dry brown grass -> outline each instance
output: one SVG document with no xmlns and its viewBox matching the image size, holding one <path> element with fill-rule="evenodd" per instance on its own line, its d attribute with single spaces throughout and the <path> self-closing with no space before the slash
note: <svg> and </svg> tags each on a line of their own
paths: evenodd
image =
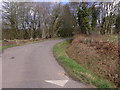
<svg viewBox="0 0 120 90">
<path fill-rule="evenodd" d="M 73 41 L 72 42 L 72 43 L 68 48 L 66 52 L 67 52 L 67 53 L 70 57 L 71 58 L 75 60 L 80 64 L 82 65 L 90 71 L 94 73 L 103 78 L 107 79 L 112 82 L 116 84 L 116 86 L 119 82 L 119 68 L 118 59 L 119 61 L 118 52 L 118 47 L 117 43 L 112 43 L 114 42 L 109 41 L 108 37 L 102 36 L 104 37 L 100 36 L 92 36 L 80 35 L 82 36 L 76 35 L 78 36 L 75 36 Z M 90 42 L 86 43 L 86 39 L 90 39 L 92 41 Z"/>
</svg>

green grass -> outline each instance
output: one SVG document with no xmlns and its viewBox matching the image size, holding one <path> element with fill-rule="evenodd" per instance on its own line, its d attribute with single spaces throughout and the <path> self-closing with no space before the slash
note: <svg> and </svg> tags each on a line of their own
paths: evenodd
<svg viewBox="0 0 120 90">
<path fill-rule="evenodd" d="M 111 42 L 118 43 L 118 35 L 110 35 L 109 38 L 110 43 Z"/>
<path fill-rule="evenodd" d="M 24 43 L 12 45 L 3 46 L 1 45 L 2 43 L 1 42 L 3 41 L 1 40 L 0 44 L 1 46 L 0 47 L 0 51 L 4 50 L 8 48 L 19 46 L 30 44 L 37 43 L 48 40 L 52 40 L 61 39 L 59 38 L 52 38 L 48 39 L 45 39 L 37 41 L 32 41 Z M 19 41 L 28 41 L 26 40 L 16 40 Z M 15 41 L 13 40 L 7 40 L 10 41 Z"/>
<path fill-rule="evenodd" d="M 38 41 L 33 41 L 24 43 L 11 45 L 4 46 L 0 47 L 0 51 L 4 50 L 8 48 L 19 46 L 30 44 L 37 43 L 44 41 L 45 40 L 42 40 Z"/>
<path fill-rule="evenodd" d="M 23 45 L 21 44 L 15 44 L 17 45 L 12 45 L 4 46 L 1 48 L 0 49 L 1 50 L 5 50 L 5 49 L 13 47 Z"/>
<path fill-rule="evenodd" d="M 96 86 L 98 88 L 111 88 L 116 87 L 115 85 L 111 83 L 107 80 L 101 79 L 103 78 L 98 77 L 94 74 L 90 72 L 85 68 L 81 65 L 76 62 L 75 61 L 75 60 L 70 59 L 67 55 L 65 51 L 67 46 L 69 45 L 69 42 L 67 41 L 63 42 L 62 42 L 54 46 L 54 54 L 59 63 L 61 64 L 71 77 L 75 79 L 75 80 L 79 80 L 79 81 L 83 82 Z"/>
</svg>

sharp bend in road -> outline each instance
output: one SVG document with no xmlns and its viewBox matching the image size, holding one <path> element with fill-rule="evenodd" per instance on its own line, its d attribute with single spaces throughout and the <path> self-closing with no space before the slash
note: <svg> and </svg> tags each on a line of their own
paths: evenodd
<svg viewBox="0 0 120 90">
<path fill-rule="evenodd" d="M 53 46 L 63 40 L 47 40 L 49 41 L 39 42 L 41 43 L 32 44 L 21 46 L 10 48 L 6 49 L 3 53 L 2 58 L 2 88 L 85 88 L 88 86 L 73 80 L 67 76 L 66 77 L 65 72 L 63 68 L 58 64 L 53 55 Z"/>
</svg>

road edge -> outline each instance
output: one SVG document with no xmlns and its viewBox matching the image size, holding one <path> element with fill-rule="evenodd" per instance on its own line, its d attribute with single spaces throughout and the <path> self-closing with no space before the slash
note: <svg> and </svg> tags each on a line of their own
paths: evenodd
<svg viewBox="0 0 120 90">
<path fill-rule="evenodd" d="M 57 43 L 53 48 L 53 53 L 56 60 L 57 60 L 58 64 L 62 66 L 67 73 L 68 76 L 77 81 L 79 81 L 85 84 L 88 84 L 94 88 L 95 88 L 95 86 L 98 88 L 115 88 L 117 87 L 113 84 L 112 84 L 106 80 L 104 80 L 92 74 L 88 71 L 84 73 L 83 71 L 82 73 L 84 77 L 85 75 L 84 79 L 91 79 L 90 81 L 88 80 L 89 81 L 84 81 L 83 79 L 83 81 L 79 78 L 73 75 L 75 72 L 74 73 L 73 72 L 71 76 L 71 72 L 70 68 L 69 71 L 67 67 L 69 67 L 64 64 L 67 62 L 64 62 L 66 58 L 69 60 L 75 61 L 71 59 L 67 56 L 67 55 L 65 51 L 66 50 L 62 50 L 68 47 L 67 46 L 69 45 L 67 41 L 62 41 L 64 42 Z M 87 73 L 91 75 L 93 78 L 93 79 L 90 78 L 92 77 L 87 77 L 85 76 Z M 64 43 L 67 43 L 67 45 L 64 45 L 64 48 L 61 46 L 59 45 Z M 62 51 L 57 50 L 58 48 Z M 82 68 L 86 69 L 83 67 L 82 67 Z M 81 67 L 80 64 L 79 66 Z"/>
</svg>

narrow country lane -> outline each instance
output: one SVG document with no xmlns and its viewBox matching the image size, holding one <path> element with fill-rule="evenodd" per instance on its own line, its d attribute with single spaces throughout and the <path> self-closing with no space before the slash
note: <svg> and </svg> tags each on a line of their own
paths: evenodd
<svg viewBox="0 0 120 90">
<path fill-rule="evenodd" d="M 6 49 L 3 53 L 2 58 L 2 88 L 87 88 L 88 86 L 79 82 L 73 80 L 67 76 L 66 75 L 64 69 L 58 64 L 53 55 L 53 47 L 54 45 L 63 40 L 50 40 L 39 43 L 20 46 Z"/>
</svg>

